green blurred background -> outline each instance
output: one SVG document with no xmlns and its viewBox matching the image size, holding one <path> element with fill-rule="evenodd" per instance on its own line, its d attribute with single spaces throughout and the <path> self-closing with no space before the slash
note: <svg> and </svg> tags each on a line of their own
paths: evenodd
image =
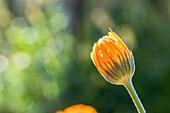
<svg viewBox="0 0 170 113">
<path fill-rule="evenodd" d="M 134 85 L 145 108 L 148 113 L 170 113 L 170 26 L 170 0 L 0 0 L 0 113 L 53 113 L 58 110 L 62 110 L 66 107 L 77 104 L 82 104 L 91 105 L 96 108 L 99 113 L 137 113 L 136 109 L 129 95 L 123 86 L 119 86 L 113 85 L 105 81 L 91 61 L 90 57 L 90 53 L 92 49 L 93 43 L 108 32 L 110 27 L 116 32 L 133 52 L 136 64 L 136 71 L 133 80 Z"/>
</svg>

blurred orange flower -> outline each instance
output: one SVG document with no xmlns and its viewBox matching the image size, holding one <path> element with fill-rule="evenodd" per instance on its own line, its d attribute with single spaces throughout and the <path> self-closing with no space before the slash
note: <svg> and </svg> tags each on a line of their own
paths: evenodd
<svg viewBox="0 0 170 113">
<path fill-rule="evenodd" d="M 91 106 L 84 105 L 82 104 L 77 104 L 79 105 L 75 105 L 65 108 L 65 110 L 63 111 L 58 111 L 55 113 L 97 113 L 97 111 Z"/>
<path fill-rule="evenodd" d="M 94 64 L 98 70 L 105 79 L 113 84 L 121 85 L 126 84 L 127 80 L 131 79 L 134 73 L 135 69 L 135 65 L 133 55 L 132 53 L 127 47 L 117 34 L 115 33 L 110 29 L 110 32 L 108 32 L 108 35 L 104 36 L 97 41 L 98 42 L 94 44 L 91 54 L 91 58 Z"/>
</svg>

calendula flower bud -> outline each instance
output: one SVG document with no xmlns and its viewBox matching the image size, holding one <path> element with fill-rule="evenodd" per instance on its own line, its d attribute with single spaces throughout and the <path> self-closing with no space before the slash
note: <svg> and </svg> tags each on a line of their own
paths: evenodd
<svg viewBox="0 0 170 113">
<path fill-rule="evenodd" d="M 113 84 L 121 85 L 126 84 L 127 80 L 131 80 L 132 77 L 134 73 L 135 69 L 134 57 L 133 56 L 132 51 L 129 51 L 129 50 L 122 40 L 121 40 L 119 36 L 110 29 L 110 32 L 108 32 L 108 35 L 104 36 L 97 41 L 98 42 L 94 44 L 91 54 L 91 58 L 94 64 L 103 77 L 108 81 Z"/>
<path fill-rule="evenodd" d="M 91 53 L 91 58 L 94 64 L 103 77 L 109 82 L 113 84 L 119 85 L 123 85 L 126 88 L 130 95 L 139 113 L 145 113 L 145 110 L 134 88 L 131 80 L 135 70 L 135 67 L 134 58 L 131 50 L 130 52 L 129 50 L 122 40 L 121 40 L 119 36 L 110 29 L 110 32 L 108 32 L 108 35 L 104 36 L 97 41 L 98 42 L 94 44 L 93 49 Z"/>
</svg>

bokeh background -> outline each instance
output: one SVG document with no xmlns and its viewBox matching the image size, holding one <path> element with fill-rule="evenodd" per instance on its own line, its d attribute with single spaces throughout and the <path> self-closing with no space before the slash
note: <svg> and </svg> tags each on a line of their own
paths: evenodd
<svg viewBox="0 0 170 113">
<path fill-rule="evenodd" d="M 91 105 L 96 108 L 99 113 L 137 113 L 136 109 L 129 95 L 123 86 L 119 86 L 113 85 L 105 81 L 93 64 L 90 58 L 90 53 L 95 42 L 109 31 L 109 27 L 113 29 L 122 39 L 133 52 L 136 64 L 136 71 L 133 80 L 134 85 L 145 108 L 148 113 L 170 113 L 170 24 L 170 0 L 0 0 L 0 113 L 53 113 L 58 110 L 62 110 L 66 107 L 77 104 L 82 104 Z"/>
</svg>

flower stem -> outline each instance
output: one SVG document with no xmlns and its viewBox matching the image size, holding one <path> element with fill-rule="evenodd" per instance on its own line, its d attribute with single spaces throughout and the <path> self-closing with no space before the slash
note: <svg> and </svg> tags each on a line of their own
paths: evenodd
<svg viewBox="0 0 170 113">
<path fill-rule="evenodd" d="M 136 107 L 138 111 L 138 113 L 146 113 L 146 112 L 137 94 L 134 88 L 131 80 L 128 80 L 127 84 L 124 84 L 125 87 L 128 91 Z"/>
</svg>

